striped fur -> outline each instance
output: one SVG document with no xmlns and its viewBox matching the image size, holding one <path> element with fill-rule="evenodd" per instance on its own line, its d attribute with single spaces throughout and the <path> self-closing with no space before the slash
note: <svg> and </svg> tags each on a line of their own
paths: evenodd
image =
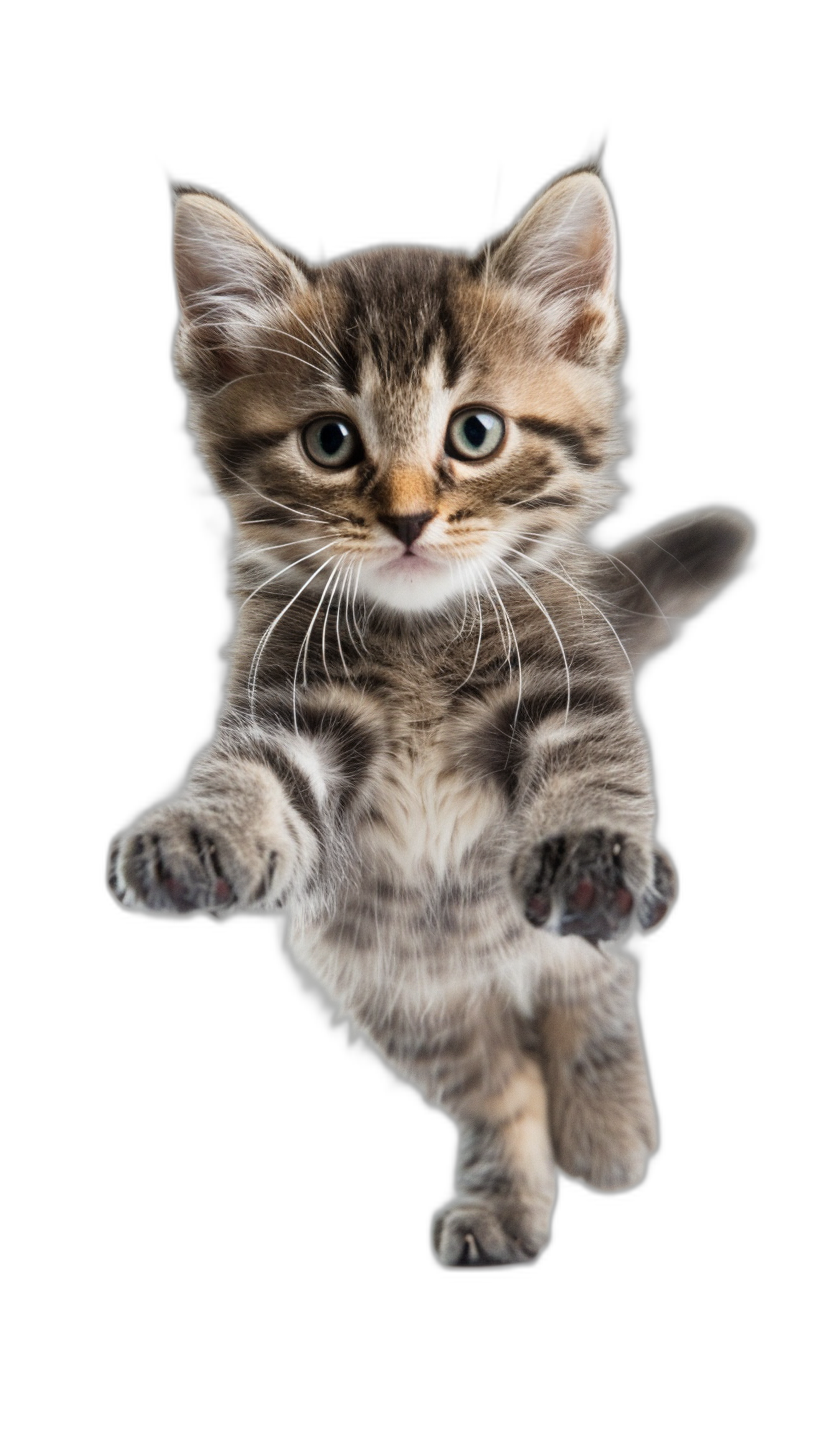
<svg viewBox="0 0 816 1456">
<path fill-rule="evenodd" d="M 560 178 L 509 231 L 472 258 L 417 248 L 382 248 L 314 267 L 268 241 L 220 199 L 181 189 L 176 202 L 176 260 L 181 312 L 176 354 L 197 441 L 235 519 L 233 587 L 240 606 L 227 699 L 215 743 L 202 754 L 180 799 L 148 812 L 112 846 L 109 884 L 123 904 L 176 912 L 288 906 L 292 952 L 400 1072 L 455 1118 L 462 1132 L 455 1199 L 434 1220 L 434 1247 L 445 1264 L 531 1259 L 548 1239 L 556 1163 L 600 1187 L 626 1187 L 642 1178 L 657 1133 L 638 1028 L 633 965 L 618 947 L 634 925 L 656 924 L 676 894 L 671 861 L 654 846 L 654 808 L 647 749 L 633 708 L 631 662 L 669 639 L 671 622 L 699 606 L 734 569 L 750 537 L 743 519 L 723 509 L 678 520 L 606 557 L 586 544 L 585 528 L 614 501 L 622 324 L 615 295 L 615 235 L 608 194 L 593 170 Z M 495 453 L 475 460 L 461 453 L 451 422 L 461 415 L 474 438 L 484 428 L 467 409 L 505 429 Z M 348 464 L 317 459 L 324 421 L 332 448 L 346 431 Z"/>
</svg>

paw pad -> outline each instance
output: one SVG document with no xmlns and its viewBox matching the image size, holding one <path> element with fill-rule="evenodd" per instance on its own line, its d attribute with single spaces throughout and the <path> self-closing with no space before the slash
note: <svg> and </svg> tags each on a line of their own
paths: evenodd
<svg viewBox="0 0 816 1456">
<path fill-rule="evenodd" d="M 594 943 L 624 937 L 637 923 L 645 930 L 654 927 L 665 917 L 676 895 L 677 883 L 673 865 L 662 850 L 654 852 L 650 878 L 646 879 L 644 850 L 625 836 L 597 829 L 571 838 L 559 836 L 542 841 L 525 892 L 525 916 L 532 924 L 562 935 L 576 935 Z"/>
</svg>

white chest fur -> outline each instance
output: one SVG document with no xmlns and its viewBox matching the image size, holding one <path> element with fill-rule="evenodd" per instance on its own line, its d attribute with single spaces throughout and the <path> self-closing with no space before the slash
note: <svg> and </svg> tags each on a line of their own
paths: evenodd
<svg viewBox="0 0 816 1456">
<path fill-rule="evenodd" d="M 410 879 L 432 875 L 439 878 L 460 872 L 467 854 L 488 831 L 498 829 L 506 809 L 495 785 L 456 761 L 440 727 L 412 741 L 394 747 L 380 769 L 372 800 L 375 813 L 363 829 L 363 848 L 366 861 Z"/>
</svg>

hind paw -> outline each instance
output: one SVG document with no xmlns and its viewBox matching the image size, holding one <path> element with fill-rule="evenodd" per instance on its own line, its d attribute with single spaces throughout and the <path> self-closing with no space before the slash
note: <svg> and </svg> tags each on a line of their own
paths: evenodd
<svg viewBox="0 0 816 1456">
<path fill-rule="evenodd" d="M 438 1211 L 432 1224 L 432 1243 L 439 1261 L 449 1267 L 469 1267 L 528 1262 L 535 1258 L 548 1240 L 548 1231 L 536 1230 L 527 1210 L 500 1209 L 487 1200 L 473 1197 L 457 1199 Z"/>
</svg>

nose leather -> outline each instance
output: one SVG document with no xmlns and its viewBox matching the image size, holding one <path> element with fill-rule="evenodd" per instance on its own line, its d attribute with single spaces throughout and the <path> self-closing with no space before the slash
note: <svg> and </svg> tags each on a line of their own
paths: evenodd
<svg viewBox="0 0 816 1456">
<path fill-rule="evenodd" d="M 419 536 L 427 522 L 433 518 L 435 512 L 429 511 L 421 514 L 396 516 L 386 515 L 380 515 L 379 519 L 408 549 Z"/>
</svg>

